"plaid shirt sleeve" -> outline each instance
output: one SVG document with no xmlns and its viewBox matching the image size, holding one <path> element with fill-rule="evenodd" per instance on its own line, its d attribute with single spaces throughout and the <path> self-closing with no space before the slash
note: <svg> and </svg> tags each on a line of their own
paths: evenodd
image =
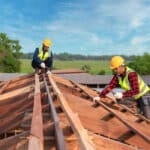
<svg viewBox="0 0 150 150">
<path fill-rule="evenodd" d="M 102 99 L 103 96 L 104 98 L 106 94 L 110 92 L 108 91 L 110 91 L 114 88 L 117 87 L 118 83 L 118 79 L 117 75 L 114 75 L 114 76 L 110 82 L 99 95 Z"/>
<path fill-rule="evenodd" d="M 123 97 L 131 97 L 137 94 L 139 94 L 139 89 L 138 80 L 138 76 L 136 72 L 131 72 L 130 74 L 129 72 L 128 78 L 130 85 L 131 89 L 124 92 L 123 93 Z"/>
</svg>

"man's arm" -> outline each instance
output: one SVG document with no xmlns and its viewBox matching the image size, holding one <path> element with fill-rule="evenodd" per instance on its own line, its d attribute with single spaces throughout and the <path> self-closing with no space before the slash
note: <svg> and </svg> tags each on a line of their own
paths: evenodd
<svg viewBox="0 0 150 150">
<path fill-rule="evenodd" d="M 33 60 L 39 63 L 40 65 L 42 62 L 38 57 L 38 50 L 40 49 L 36 48 L 33 56 Z"/>
<path fill-rule="evenodd" d="M 113 88 L 117 87 L 118 83 L 118 79 L 117 75 L 114 75 L 114 76 L 110 82 L 102 91 L 99 96 L 102 98 L 103 96 L 104 98 L 106 94 L 110 92 Z"/>
</svg>

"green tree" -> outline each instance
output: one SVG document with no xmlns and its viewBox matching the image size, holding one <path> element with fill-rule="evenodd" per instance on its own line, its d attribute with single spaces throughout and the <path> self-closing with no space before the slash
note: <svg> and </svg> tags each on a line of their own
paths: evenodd
<svg viewBox="0 0 150 150">
<path fill-rule="evenodd" d="M 146 53 L 142 56 L 136 56 L 133 61 L 127 64 L 128 66 L 132 68 L 136 71 L 141 75 L 150 75 L 150 54 Z"/>
<path fill-rule="evenodd" d="M 105 70 L 103 69 L 97 74 L 100 75 L 105 75 Z"/>
<path fill-rule="evenodd" d="M 81 67 L 81 71 L 82 70 L 86 72 L 90 72 L 91 68 L 89 65 L 84 65 Z"/>
<path fill-rule="evenodd" d="M 8 38 L 7 34 L 3 33 L 0 33 L 0 72 L 18 72 L 20 69 L 20 63 L 19 59 L 21 54 L 20 49 L 21 51 L 21 47 L 18 40 L 13 40 Z"/>
</svg>

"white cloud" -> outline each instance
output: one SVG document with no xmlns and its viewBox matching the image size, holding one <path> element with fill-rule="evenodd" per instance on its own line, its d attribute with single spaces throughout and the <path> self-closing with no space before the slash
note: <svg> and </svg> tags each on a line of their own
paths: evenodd
<svg viewBox="0 0 150 150">
<path fill-rule="evenodd" d="M 143 21 L 138 18 L 134 18 L 131 22 L 131 26 L 134 28 L 136 28 L 142 25 L 143 23 L 141 22 Z"/>
<path fill-rule="evenodd" d="M 131 21 L 131 27 L 136 28 L 140 27 L 145 25 L 145 22 L 147 22 L 147 20 L 150 20 L 150 16 L 149 15 L 150 11 L 150 7 L 145 6 L 141 4 L 142 5 L 139 4 L 137 9 L 134 11 L 136 12 Z"/>
<path fill-rule="evenodd" d="M 65 8 L 74 8 L 75 6 L 78 7 L 78 5 L 73 3 L 74 2 L 59 2 L 59 6 L 64 9 Z"/>
<path fill-rule="evenodd" d="M 89 53 L 93 54 L 94 51 L 89 51 L 90 49 L 94 50 L 95 48 L 95 53 L 102 53 L 106 54 L 115 53 L 132 53 L 132 50 L 139 49 L 138 53 L 141 52 L 140 48 L 147 50 L 150 48 L 150 39 L 148 35 L 144 35 L 149 32 L 150 18 L 150 7 L 144 4 L 144 0 L 124 0 L 126 1 L 118 0 L 114 1 L 110 0 L 96 0 L 92 1 L 90 0 L 85 1 L 80 1 L 58 2 L 57 3 L 56 9 L 49 13 L 47 17 L 41 21 L 37 16 L 33 16 L 37 13 L 32 13 L 32 11 L 37 12 L 36 8 L 32 10 L 32 9 L 24 7 L 24 11 L 18 13 L 17 9 L 13 7 L 14 5 L 9 4 L 5 5 L 1 5 L 0 8 L 2 11 L 0 18 L 3 23 L 4 24 L 0 24 L 0 29 L 15 38 L 20 39 L 24 51 L 29 51 L 27 50 L 32 49 L 45 37 L 50 37 L 53 42 L 53 46 L 54 50 L 59 51 L 70 51 L 79 52 L 83 50 Z M 33 19 L 31 22 L 27 21 L 28 16 L 26 16 L 26 12 L 30 12 Z M 49 15 L 54 16 L 49 19 Z M 38 19 L 35 21 L 34 19 Z"/>
<path fill-rule="evenodd" d="M 90 41 L 94 44 L 100 44 L 102 41 L 97 35 L 93 34 L 91 34 Z"/>
<path fill-rule="evenodd" d="M 54 23 L 56 22 L 52 23 L 48 24 L 50 25 L 46 25 L 46 29 L 49 31 L 55 32 L 54 31 L 58 32 L 58 31 L 62 30 L 62 25 L 59 23 Z"/>
<path fill-rule="evenodd" d="M 130 34 L 135 28 L 136 30 L 141 27 L 145 27 L 147 22 L 150 22 L 150 7 L 149 7 L 143 3 L 145 2 L 141 0 L 129 0 L 123 1 L 117 0 L 115 1 L 106 1 L 102 2 L 104 3 L 99 2 L 96 7 L 97 8 L 96 10 L 98 13 L 98 18 L 101 18 L 101 20 L 105 20 L 105 26 L 107 27 L 109 23 L 110 25 L 110 29 L 114 32 L 120 37 L 118 38 L 124 38 Z M 109 29 L 107 28 L 106 28 L 104 29 Z"/>
<path fill-rule="evenodd" d="M 150 43 L 150 36 L 146 35 L 148 36 L 143 36 L 133 37 L 131 40 L 131 44 L 136 46 L 137 45 L 141 45 L 148 42 Z"/>
</svg>

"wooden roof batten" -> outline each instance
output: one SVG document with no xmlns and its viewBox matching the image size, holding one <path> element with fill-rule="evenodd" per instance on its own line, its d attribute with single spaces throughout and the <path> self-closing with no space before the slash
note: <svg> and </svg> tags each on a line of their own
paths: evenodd
<svg viewBox="0 0 150 150">
<path fill-rule="evenodd" d="M 142 122 L 144 123 L 144 120 L 146 124 L 149 125 L 149 120 L 140 115 L 137 115 L 135 114 L 128 108 L 118 104 L 119 103 L 114 103 L 114 101 L 109 102 L 111 101 L 110 100 L 112 100 L 112 97 L 111 99 L 104 102 L 106 103 L 108 101 L 108 102 L 108 104 L 116 105 L 117 107 L 119 106 L 120 111 L 118 113 L 120 114 L 117 114 L 117 111 L 114 109 L 110 109 L 110 108 L 106 106 L 106 104 L 104 105 L 104 103 L 100 103 L 101 106 L 106 110 L 112 114 L 118 119 L 125 125 L 126 125 L 128 129 L 129 127 L 129 131 L 132 131 L 136 133 L 134 134 L 138 134 L 142 139 L 143 137 L 143 141 L 144 139 L 148 145 L 147 146 L 150 144 L 149 140 L 150 134 L 150 133 L 147 133 L 147 131 L 142 129 L 144 127 L 141 127 L 140 122 Z M 90 94 L 89 90 L 88 90 L 87 89 L 89 88 L 81 85 L 80 85 L 77 83 L 70 81 L 70 82 L 74 84 L 73 87 L 75 87 L 79 88 L 78 91 L 86 93 L 86 95 L 88 96 L 85 96 L 90 98 L 90 101 L 93 97 L 93 94 Z M 125 115 L 121 114 L 124 112 L 129 112 L 127 113 L 131 115 L 129 116 L 135 116 L 135 122 L 131 121 L 133 123 L 130 123 L 130 122 Z M 65 81 L 68 85 L 68 80 L 64 79 L 61 79 L 60 77 L 58 78 L 58 77 L 54 79 L 62 80 L 65 84 Z M 95 90 L 95 94 L 97 93 Z M 124 133 L 126 134 L 129 132 Z M 109 98 L 111 97 L 109 96 L 108 96 Z M 87 90 L 87 93 L 86 91 L 86 89 Z M 116 113 L 114 113 L 115 111 Z M 124 119 L 121 119 L 122 118 Z"/>
<path fill-rule="evenodd" d="M 59 99 L 63 109 L 73 129 L 73 130 L 77 136 L 79 141 L 80 147 L 83 150 L 95 150 L 93 142 L 91 141 L 89 136 L 88 136 L 87 132 L 83 127 L 78 117 L 78 115 L 73 113 L 66 101 L 65 98 L 58 88 L 56 84 L 52 78 L 51 75 L 48 75 L 49 80 L 52 85 L 53 86 L 56 93 Z"/>
<path fill-rule="evenodd" d="M 40 150 L 44 150 L 44 146 L 43 141 L 44 141 L 43 132 L 43 124 L 42 113 L 41 102 L 41 98 L 40 85 L 39 78 L 37 74 L 35 74 L 35 86 L 34 103 L 33 112 L 31 128 L 31 135 L 29 141 L 29 145 L 28 150 L 34 150 L 32 149 Z"/>
<path fill-rule="evenodd" d="M 124 105 L 117 103 L 108 95 L 107 98 L 102 99 L 97 107 L 93 107 L 92 98 L 98 95 L 97 91 L 94 90 L 75 82 L 70 81 L 52 73 L 52 74 L 27 75 L 22 77 L 18 77 L 9 81 L 0 83 L 0 149 L 23 150 L 35 148 L 33 149 L 45 150 L 58 148 L 58 142 L 56 136 L 57 132 L 54 126 L 60 125 L 64 139 L 60 138 L 65 142 L 66 149 L 71 150 L 74 148 L 78 150 L 93 149 L 114 150 L 132 150 L 141 149 L 145 150 L 150 148 L 150 131 L 148 130 L 150 126 L 150 122 L 141 115 L 136 115 L 133 110 Z M 57 117 L 54 120 L 52 113 L 53 108 Z M 54 108 L 50 107 L 54 104 Z M 34 127 L 38 127 L 38 130 Z M 49 101 L 50 98 L 51 104 Z M 55 120 L 56 124 L 54 125 Z"/>
<path fill-rule="evenodd" d="M 47 84 L 45 76 L 43 74 L 44 82 L 48 96 L 48 100 L 50 105 L 50 109 L 51 111 L 52 117 L 54 124 L 55 133 L 57 141 L 57 149 L 60 150 L 66 150 L 66 146 L 64 140 L 63 132 L 61 128 L 60 127 L 59 119 L 56 112 L 53 102 L 52 98 L 50 94 L 50 91 L 48 87 L 48 84 Z"/>
</svg>

